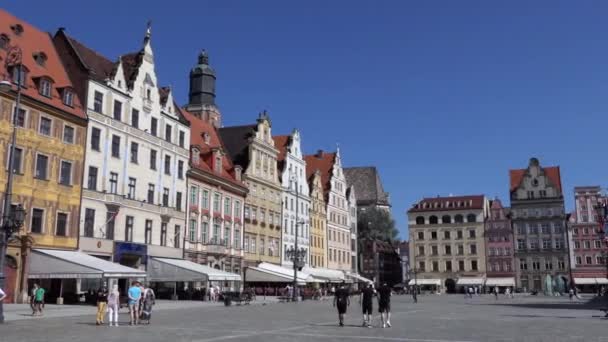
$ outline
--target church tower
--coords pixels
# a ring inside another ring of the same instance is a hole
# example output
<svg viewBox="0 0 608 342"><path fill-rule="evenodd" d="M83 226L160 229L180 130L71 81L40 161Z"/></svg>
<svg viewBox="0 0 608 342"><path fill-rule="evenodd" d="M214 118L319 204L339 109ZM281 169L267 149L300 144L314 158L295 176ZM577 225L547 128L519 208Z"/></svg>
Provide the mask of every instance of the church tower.
<svg viewBox="0 0 608 342"><path fill-rule="evenodd" d="M209 66L209 57L206 51L203 50L199 55L197 65L193 67L190 73L189 100L186 109L199 118L212 124L217 128L221 128L221 114L215 103L215 88L216 78L215 71Z"/></svg>

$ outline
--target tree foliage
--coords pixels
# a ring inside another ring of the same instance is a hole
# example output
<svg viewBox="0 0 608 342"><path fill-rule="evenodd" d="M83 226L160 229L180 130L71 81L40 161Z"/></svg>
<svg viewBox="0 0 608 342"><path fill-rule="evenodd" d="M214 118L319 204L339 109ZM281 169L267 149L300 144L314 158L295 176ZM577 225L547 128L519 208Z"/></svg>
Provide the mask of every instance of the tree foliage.
<svg viewBox="0 0 608 342"><path fill-rule="evenodd" d="M389 211L387 210L376 208L367 208L363 210L358 211L358 234L359 238L371 238L386 241L396 241L399 234L394 221Z"/></svg>

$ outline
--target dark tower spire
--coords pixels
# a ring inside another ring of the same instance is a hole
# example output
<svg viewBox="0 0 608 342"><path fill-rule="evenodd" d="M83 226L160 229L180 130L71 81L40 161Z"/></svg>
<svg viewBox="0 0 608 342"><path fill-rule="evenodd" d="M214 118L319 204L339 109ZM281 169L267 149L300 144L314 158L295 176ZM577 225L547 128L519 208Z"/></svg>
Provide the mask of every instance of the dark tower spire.
<svg viewBox="0 0 608 342"><path fill-rule="evenodd" d="M209 65L209 58L207 53L204 49L198 56L198 64L191 70L190 75L189 102L188 106L215 105L215 87L216 77L215 72Z"/></svg>

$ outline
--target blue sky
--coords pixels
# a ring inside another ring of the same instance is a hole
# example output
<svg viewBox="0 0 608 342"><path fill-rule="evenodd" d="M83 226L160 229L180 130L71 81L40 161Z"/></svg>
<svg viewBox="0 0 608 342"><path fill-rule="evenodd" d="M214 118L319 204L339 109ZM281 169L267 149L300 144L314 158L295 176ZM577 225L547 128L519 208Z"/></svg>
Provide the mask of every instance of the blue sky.
<svg viewBox="0 0 608 342"><path fill-rule="evenodd" d="M346 166L377 165L386 188L391 194L395 218L404 238L407 233L406 209L423 196L478 194L501 198L508 205L508 169L526 167L530 156L537 156L543 165L560 165L568 208L572 208L574 185L606 185L608 158L605 136L608 118L608 2L600 1L293 1L88 1L84 8L81 1L12 1L2 3L7 10L44 30L54 32L59 27L66 27L68 33L110 58L139 49L147 20L153 20L152 42L161 85L172 85L179 103L187 100L188 73L200 49L207 49L218 76L217 95L226 126L252 122L260 111L267 108L273 120L273 134L285 134L295 127L301 129L305 151L312 153L318 149L333 150L339 142Z"/></svg>

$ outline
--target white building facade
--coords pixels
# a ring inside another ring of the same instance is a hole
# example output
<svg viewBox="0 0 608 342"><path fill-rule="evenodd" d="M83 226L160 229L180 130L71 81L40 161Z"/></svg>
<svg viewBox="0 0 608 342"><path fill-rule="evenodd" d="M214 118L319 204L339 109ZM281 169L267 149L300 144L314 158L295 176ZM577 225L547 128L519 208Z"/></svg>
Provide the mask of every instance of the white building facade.
<svg viewBox="0 0 608 342"><path fill-rule="evenodd" d="M331 169L331 175L329 183L327 209L328 250L328 268L345 271L352 271L351 227L349 225L350 218L349 205L347 198L347 186L341 160L340 149L337 149L334 155L334 160Z"/></svg>
<svg viewBox="0 0 608 342"><path fill-rule="evenodd" d="M74 51L77 57L72 63L85 65L83 74L88 80L85 94L89 124L88 128L80 226L80 250L129 266L144 269L148 258L153 256L176 258L182 258L186 207L186 174L188 167L190 135L189 124L174 103L170 88L159 88L155 70L154 58L150 40L149 26L140 52L123 56L116 62L110 61L67 36L65 41Z"/></svg>
<svg viewBox="0 0 608 342"><path fill-rule="evenodd" d="M298 130L294 130L290 135L274 137L275 142L275 146L279 151L279 173L281 178L282 192L282 212L281 219L283 223L282 238L282 256L281 264L288 267L293 267L293 262L285 251L295 248L295 243L297 238L298 249L305 249L305 254L303 260L305 265L309 265L310 239L310 220L309 216L310 208L310 192L308 182L306 178L306 163L303 158L301 147L301 137Z"/></svg>

